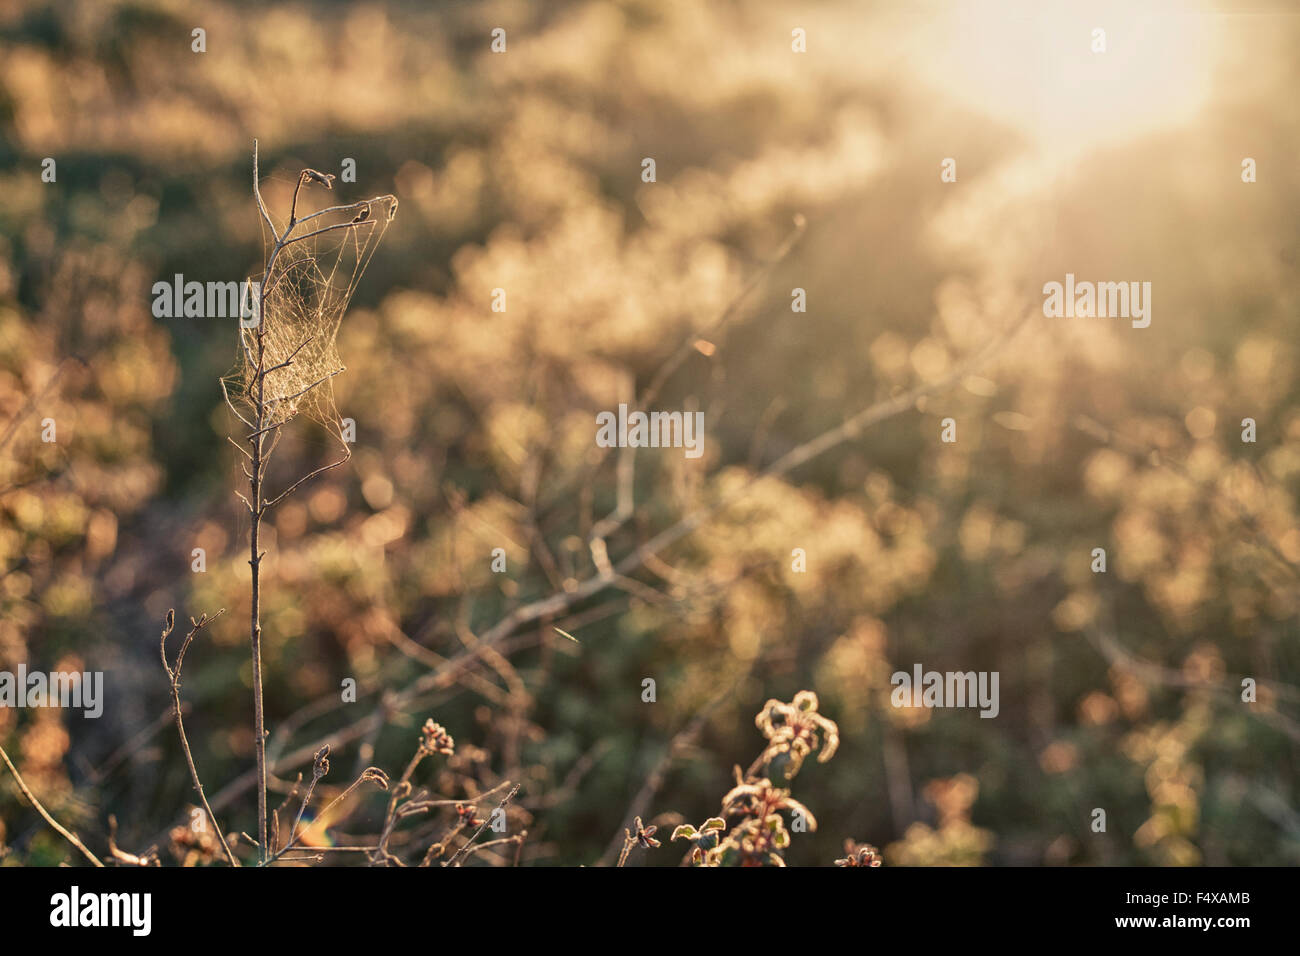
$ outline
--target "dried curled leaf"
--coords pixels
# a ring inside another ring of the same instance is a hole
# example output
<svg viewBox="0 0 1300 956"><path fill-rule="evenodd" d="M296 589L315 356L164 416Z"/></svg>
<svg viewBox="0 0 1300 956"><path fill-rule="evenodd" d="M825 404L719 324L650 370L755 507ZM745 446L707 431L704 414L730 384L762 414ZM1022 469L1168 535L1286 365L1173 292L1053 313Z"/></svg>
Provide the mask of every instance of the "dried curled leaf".
<svg viewBox="0 0 1300 956"><path fill-rule="evenodd" d="M336 177L332 174L322 173L313 169L304 169L301 174L302 179L322 185L324 188L332 190L334 181Z"/></svg>
<svg viewBox="0 0 1300 956"><path fill-rule="evenodd" d="M381 769L373 766L365 769L360 776L361 781L375 782L381 790L389 790L390 779L387 773Z"/></svg>
<svg viewBox="0 0 1300 956"><path fill-rule="evenodd" d="M807 756L814 751L819 751L818 762L824 763L833 757L839 745L838 725L818 712L819 701L814 691L799 691L789 704L770 698L755 719L756 725L770 742L760 758L760 762L786 779L791 779L797 774Z"/></svg>

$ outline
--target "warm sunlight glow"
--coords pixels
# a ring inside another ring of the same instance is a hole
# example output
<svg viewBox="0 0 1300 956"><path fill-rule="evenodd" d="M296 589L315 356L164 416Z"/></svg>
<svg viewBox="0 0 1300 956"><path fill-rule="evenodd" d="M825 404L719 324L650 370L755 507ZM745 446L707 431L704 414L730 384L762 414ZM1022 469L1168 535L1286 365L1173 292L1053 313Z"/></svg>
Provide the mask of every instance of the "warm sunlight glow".
<svg viewBox="0 0 1300 956"><path fill-rule="evenodd" d="M1207 101L1215 66L1214 24L1218 17L1197 3L1158 2L1139 4L1117 1L1082 4L1022 0L991 12L989 5L970 1L923 29L931 52L924 75L947 93L998 120L1014 125L1049 154L1067 158L1145 131L1189 121Z"/></svg>

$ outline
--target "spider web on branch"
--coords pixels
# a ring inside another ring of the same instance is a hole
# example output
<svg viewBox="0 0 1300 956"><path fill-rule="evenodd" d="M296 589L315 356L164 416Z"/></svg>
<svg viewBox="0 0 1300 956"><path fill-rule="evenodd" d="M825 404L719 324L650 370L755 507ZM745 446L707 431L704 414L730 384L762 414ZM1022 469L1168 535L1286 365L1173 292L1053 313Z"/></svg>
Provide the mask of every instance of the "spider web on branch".
<svg viewBox="0 0 1300 956"><path fill-rule="evenodd" d="M263 345L265 428L284 423L302 413L329 427L338 425L332 379L345 368L337 349L337 335L352 296L396 210L398 200L390 194L301 216L277 253L275 236L266 237L266 257L275 256L262 288L261 336ZM224 378L231 392L256 411L258 366L258 328L240 327L241 348L235 368Z"/></svg>

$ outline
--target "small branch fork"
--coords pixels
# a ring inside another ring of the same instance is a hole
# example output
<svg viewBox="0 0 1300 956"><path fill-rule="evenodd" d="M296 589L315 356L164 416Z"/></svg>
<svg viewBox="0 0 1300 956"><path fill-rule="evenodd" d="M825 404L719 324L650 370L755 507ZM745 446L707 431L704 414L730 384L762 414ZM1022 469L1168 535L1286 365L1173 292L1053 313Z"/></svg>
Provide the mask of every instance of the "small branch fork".
<svg viewBox="0 0 1300 956"><path fill-rule="evenodd" d="M521 784L515 784L512 788L500 801L494 811L485 818L473 835L442 866L447 867L459 866L462 858L468 855L470 848L490 823L492 815L499 811L503 811L505 807L520 789Z"/></svg>
<svg viewBox="0 0 1300 956"><path fill-rule="evenodd" d="M309 804L317 782L328 773L330 746L325 744L313 757L313 778L301 802L293 828L284 846L275 852L268 858L267 865L275 862L291 850L295 849L300 841L316 826L328 818L329 812L352 793L363 783L369 781L375 782L380 789L385 790L389 789L389 778L385 772L375 767L368 767L341 793L325 806L306 827L299 831L298 827ZM369 851L373 848L365 848Z"/></svg>

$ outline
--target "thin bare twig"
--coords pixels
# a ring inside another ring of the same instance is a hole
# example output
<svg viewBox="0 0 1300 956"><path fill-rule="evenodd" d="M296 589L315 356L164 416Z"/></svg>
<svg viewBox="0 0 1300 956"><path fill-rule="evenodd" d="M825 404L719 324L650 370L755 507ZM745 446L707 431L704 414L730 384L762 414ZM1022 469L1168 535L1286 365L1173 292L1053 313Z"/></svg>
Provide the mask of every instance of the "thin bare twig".
<svg viewBox="0 0 1300 956"><path fill-rule="evenodd" d="M504 808L519 790L522 784L515 784L483 822L465 844L460 847L452 857L443 864L444 867L459 866L460 859L467 854L470 847L482 833L489 824L493 815L504 810Z"/></svg>
<svg viewBox="0 0 1300 956"><path fill-rule="evenodd" d="M174 667L167 661L166 640L173 630L175 623L174 609L169 611L160 642L160 657L169 679L175 723L194 787L197 791L207 816L232 867L240 866L220 827L209 803L198 773L184 727L183 714L180 698L180 680L184 656L197 633L225 612L224 608L210 618L204 613L197 622L191 618L192 628L184 639L177 655Z"/></svg>
<svg viewBox="0 0 1300 956"><path fill-rule="evenodd" d="M0 746L0 757L17 783L20 790L27 799L49 825L73 846L85 856L88 861L96 867L102 868L104 865L85 845L75 834L61 825L44 807L29 788L3 748Z"/></svg>
<svg viewBox="0 0 1300 956"><path fill-rule="evenodd" d="M268 860L268 865L274 862L288 852L316 826L328 818L329 812L363 783L367 781L375 781L381 789L387 790L389 785L388 775L376 767L369 767L364 770L355 781L329 803L301 832L297 832L297 827L302 815L301 811L295 825L295 830L285 845ZM316 851L328 849L338 851L343 849L377 851L378 847L354 848L310 848Z"/></svg>
<svg viewBox="0 0 1300 956"><path fill-rule="evenodd" d="M345 444L345 456L339 460L318 468L299 479L278 495L263 504L263 512L275 506L295 491L300 486L318 475L347 463L351 457L351 450L347 449Z"/></svg>

